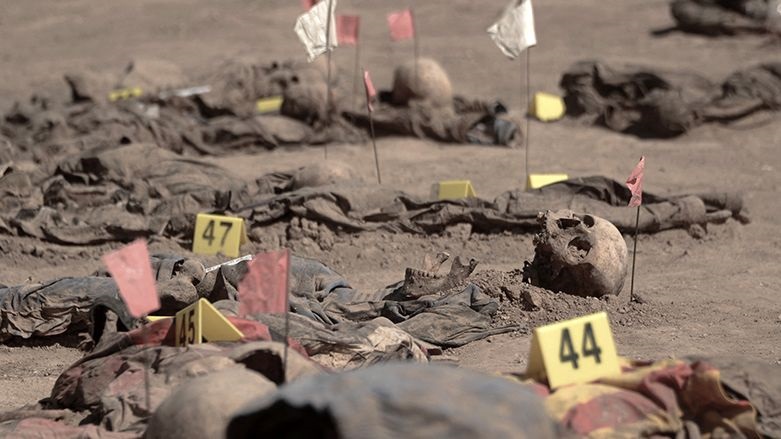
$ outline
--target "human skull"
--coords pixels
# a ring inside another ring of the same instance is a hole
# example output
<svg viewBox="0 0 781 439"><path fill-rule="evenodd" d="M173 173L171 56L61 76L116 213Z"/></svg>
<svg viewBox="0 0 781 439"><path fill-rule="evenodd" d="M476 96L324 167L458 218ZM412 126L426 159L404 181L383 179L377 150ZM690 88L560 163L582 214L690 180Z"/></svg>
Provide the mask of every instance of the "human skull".
<svg viewBox="0 0 781 439"><path fill-rule="evenodd" d="M161 404L150 418L149 425L145 435L145 439L171 439L186 438L190 439L223 437L227 425L235 411L251 400L275 392L276 385L256 372L248 370L241 365L232 368L213 373L190 380L177 387Z"/></svg>
<svg viewBox="0 0 781 439"><path fill-rule="evenodd" d="M453 103L452 85L446 72L435 60L427 58L422 58L417 61L417 71L415 61L409 61L397 67L394 73L392 96L393 105L408 106L411 100L423 100L435 107L451 107Z"/></svg>
<svg viewBox="0 0 781 439"><path fill-rule="evenodd" d="M298 189L306 187L315 187L351 181L358 179L357 174L353 168L346 163L330 160L326 162L321 162L298 169L294 174L292 184L293 189Z"/></svg>
<svg viewBox="0 0 781 439"><path fill-rule="evenodd" d="M568 210L561 210L556 212L548 211L538 216L538 220L544 229L534 237L535 255L532 263L526 262L524 268L524 279L536 286L580 296L593 296L618 295L623 286L627 270L628 251L623 237L616 227L608 221L593 215L578 215Z"/></svg>
<svg viewBox="0 0 781 439"><path fill-rule="evenodd" d="M312 124L317 121L325 121L327 113L327 87L325 81L320 82L303 83L297 82L289 85L285 90L283 94L283 101L280 110L280 114Z"/></svg>

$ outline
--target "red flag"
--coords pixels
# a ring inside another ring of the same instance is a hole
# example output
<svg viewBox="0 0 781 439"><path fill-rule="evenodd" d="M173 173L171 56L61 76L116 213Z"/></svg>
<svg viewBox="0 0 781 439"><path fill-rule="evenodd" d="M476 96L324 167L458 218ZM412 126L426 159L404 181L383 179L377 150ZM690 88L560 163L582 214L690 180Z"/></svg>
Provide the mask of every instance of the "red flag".
<svg viewBox="0 0 781 439"><path fill-rule="evenodd" d="M337 40L340 45L358 45L359 23L360 16L355 15L338 15L336 18L336 22Z"/></svg>
<svg viewBox="0 0 781 439"><path fill-rule="evenodd" d="M287 309L288 284L290 260L288 249L259 254L248 263L248 271L239 286L239 317L245 317L253 314L264 313L285 313Z"/></svg>
<svg viewBox="0 0 781 439"><path fill-rule="evenodd" d="M642 155L641 158L629 177L626 181L627 186L631 192L631 198L628 205L630 207L639 207L642 203L642 192L644 173L645 158Z"/></svg>
<svg viewBox="0 0 781 439"><path fill-rule="evenodd" d="M305 11L309 11L318 1L319 0L301 0L302 6L303 7Z"/></svg>
<svg viewBox="0 0 781 439"><path fill-rule="evenodd" d="M102 257L103 261L118 287L120 295L132 316L138 319L160 308L160 302L156 290L148 249L145 240L138 240L120 249L107 254Z"/></svg>
<svg viewBox="0 0 781 439"><path fill-rule="evenodd" d="M368 70L364 70L364 82L368 111L373 112L372 101L376 96L376 91L371 80Z"/></svg>
<svg viewBox="0 0 781 439"><path fill-rule="evenodd" d="M399 11L388 14L387 19L392 41L399 41L414 38L414 28L412 11L409 9Z"/></svg>

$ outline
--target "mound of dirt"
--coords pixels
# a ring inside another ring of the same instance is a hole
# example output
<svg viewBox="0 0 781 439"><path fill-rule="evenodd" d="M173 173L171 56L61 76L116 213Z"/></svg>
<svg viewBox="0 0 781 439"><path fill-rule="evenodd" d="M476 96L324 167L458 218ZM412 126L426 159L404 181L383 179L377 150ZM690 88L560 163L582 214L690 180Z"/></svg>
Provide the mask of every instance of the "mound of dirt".
<svg viewBox="0 0 781 439"><path fill-rule="evenodd" d="M469 280L489 296L498 299L500 304L499 310L494 319L494 325L504 326L510 323L519 324L530 330L536 327L602 311L608 312L612 325L627 326L657 326L663 317L658 305L643 298L630 302L626 291L619 296L609 296L601 298L589 297L581 297L559 292L554 292L522 282L523 277L522 268L510 271L487 270L476 273Z"/></svg>

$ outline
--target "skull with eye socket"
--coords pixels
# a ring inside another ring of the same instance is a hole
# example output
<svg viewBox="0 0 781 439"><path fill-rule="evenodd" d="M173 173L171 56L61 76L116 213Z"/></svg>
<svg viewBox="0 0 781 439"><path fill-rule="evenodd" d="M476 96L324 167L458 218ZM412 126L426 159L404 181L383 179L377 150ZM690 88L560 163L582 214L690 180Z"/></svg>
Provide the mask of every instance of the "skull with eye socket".
<svg viewBox="0 0 781 439"><path fill-rule="evenodd" d="M577 215L568 209L554 212L550 211L540 214L538 218L543 230L534 237L535 253L534 259L524 264L524 280L534 285L554 291L559 291L574 295L599 297L619 294L623 286L627 271L628 251L623 237L616 227L608 221L592 215Z"/></svg>

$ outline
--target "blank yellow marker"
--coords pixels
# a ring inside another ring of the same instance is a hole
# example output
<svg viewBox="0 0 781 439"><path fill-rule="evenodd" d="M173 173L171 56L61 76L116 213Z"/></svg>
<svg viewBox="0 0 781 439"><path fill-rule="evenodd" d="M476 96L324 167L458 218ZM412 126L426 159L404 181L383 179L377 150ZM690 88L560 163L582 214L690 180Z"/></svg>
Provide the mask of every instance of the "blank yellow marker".
<svg viewBox="0 0 781 439"><path fill-rule="evenodd" d="M564 116L566 109L563 99L561 97L551 94L542 92L538 92L534 94L529 111L532 116L541 121L546 122L554 121L560 119Z"/></svg>
<svg viewBox="0 0 781 439"><path fill-rule="evenodd" d="M476 193L470 181L468 180L460 180L456 181L443 181L439 183L438 197L440 200L451 199L461 199L465 198L476 197Z"/></svg>

